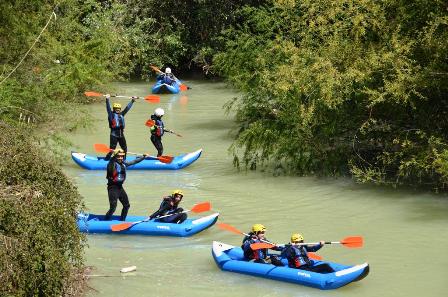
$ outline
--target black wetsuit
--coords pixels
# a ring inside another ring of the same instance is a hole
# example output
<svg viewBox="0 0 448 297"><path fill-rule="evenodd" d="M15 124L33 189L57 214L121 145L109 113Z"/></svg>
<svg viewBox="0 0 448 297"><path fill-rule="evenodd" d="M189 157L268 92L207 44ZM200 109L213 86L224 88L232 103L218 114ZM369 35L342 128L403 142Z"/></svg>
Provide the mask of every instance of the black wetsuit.
<svg viewBox="0 0 448 297"><path fill-rule="evenodd" d="M163 155L163 150L162 137L165 131L164 126L164 124L160 117L156 116L155 114L151 115L151 120L155 121L155 125L151 128L151 138L150 136L151 141L157 150L157 155L158 157Z"/></svg>
<svg viewBox="0 0 448 297"><path fill-rule="evenodd" d="M179 207L178 208L178 203L173 202L175 201L173 196L166 196L168 197L164 197L162 202L158 210L151 215L150 219L158 218L157 217L166 215L171 214L173 214L169 216L164 218L159 219L158 221L170 223L176 223L180 224L181 223L187 219L187 215L186 213L182 213L183 209Z"/></svg>
<svg viewBox="0 0 448 297"><path fill-rule="evenodd" d="M118 199L123 206L120 218L121 222L125 220L130 206L129 200L126 192L123 187L123 184L126 178L126 167L136 164L142 161L144 158L143 156L137 158L130 162L123 161L122 163L117 162L115 156L110 160L107 166L107 175L106 177L108 181L107 185L108 195L110 206L108 211L105 216L104 220L110 220L117 207L117 201Z"/></svg>
<svg viewBox="0 0 448 297"><path fill-rule="evenodd" d="M110 99L106 98L106 107L108 114L108 118L109 126L111 130L110 135L110 143L109 148L113 150L117 147L117 143L119 143L121 148L127 153L127 145L126 140L124 134L125 122L124 117L126 113L130 110L133 104L134 100L131 100L123 111L119 114L113 111L110 106ZM105 159L106 161L110 159L112 151L106 155Z"/></svg>

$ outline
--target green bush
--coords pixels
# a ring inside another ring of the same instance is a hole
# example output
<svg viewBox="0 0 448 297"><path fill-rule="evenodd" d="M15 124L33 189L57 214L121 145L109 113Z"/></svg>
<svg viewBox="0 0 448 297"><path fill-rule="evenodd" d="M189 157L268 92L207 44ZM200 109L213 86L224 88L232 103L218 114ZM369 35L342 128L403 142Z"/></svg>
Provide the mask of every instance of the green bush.
<svg viewBox="0 0 448 297"><path fill-rule="evenodd" d="M79 231L76 224L76 214L82 207L82 200L76 189L64 174L59 167L46 157L42 150L35 146L29 136L17 129L9 127L3 123L0 126L0 149L2 153L2 161L0 165L0 280L0 295L19 296L68 296L82 292L82 286L74 290L83 279L79 272L83 270L83 249L85 245L85 238Z"/></svg>

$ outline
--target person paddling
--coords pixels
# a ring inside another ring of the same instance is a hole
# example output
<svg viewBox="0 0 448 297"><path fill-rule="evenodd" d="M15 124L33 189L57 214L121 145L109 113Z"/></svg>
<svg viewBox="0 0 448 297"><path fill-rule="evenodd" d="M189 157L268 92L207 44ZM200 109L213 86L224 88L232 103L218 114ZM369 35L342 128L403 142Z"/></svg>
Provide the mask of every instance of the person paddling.
<svg viewBox="0 0 448 297"><path fill-rule="evenodd" d="M164 115L164 110L161 108L156 108L154 112L150 117L151 120L154 121L154 125L150 127L151 136L150 139L157 151L157 157L159 157L163 155L163 150L162 137L164 133L170 131L164 128L164 124L162 120L162 118Z"/></svg>
<svg viewBox="0 0 448 297"><path fill-rule="evenodd" d="M133 165L138 163L145 159L146 153L130 162L124 161L125 152L121 149L115 149L110 160L107 165L107 173L106 177L108 181L107 185L108 195L110 207L104 218L106 221L110 220L117 207L117 201L118 199L123 206L120 218L121 221L125 221L130 205L128 197L126 192L123 187L123 184L126 178L126 168Z"/></svg>
<svg viewBox="0 0 448 297"><path fill-rule="evenodd" d="M111 129L110 136L110 144L109 148L113 150L117 147L118 142L126 155L127 149L126 139L124 135L125 123L124 117L131 108L137 97L131 97L131 100L123 111L121 111L121 107L122 107L120 103L113 103L112 110L110 104L110 94L106 94L106 107L108 115L109 128ZM111 155L112 151L106 155L105 159L106 161L110 160Z"/></svg>
<svg viewBox="0 0 448 297"><path fill-rule="evenodd" d="M162 201L158 210L151 215L150 214L150 219L156 219L162 216L171 215L157 220L161 222L181 224L183 222L187 219L187 214L182 212L184 211L182 208L178 207L183 197L183 192L180 190L174 190L171 195L164 197Z"/></svg>
<svg viewBox="0 0 448 297"><path fill-rule="evenodd" d="M160 73L157 77L156 79L159 81L168 85L172 85L176 80L175 76L172 73L171 68L167 67L166 66L165 73L161 72Z"/></svg>
<svg viewBox="0 0 448 297"><path fill-rule="evenodd" d="M310 246L311 245L301 245L304 241L304 237L300 234L296 233L291 235L291 242L285 246L282 252L282 256L288 260L288 266L292 268L300 269L320 273L330 273L334 272L330 265L324 263L316 265L316 263L308 257L308 252L315 252L323 247L325 243L323 240L319 244Z"/></svg>
<svg viewBox="0 0 448 297"><path fill-rule="evenodd" d="M283 266L283 264L280 260L276 255L269 255L267 248L253 250L250 244L266 242L270 242L265 238L265 233L266 229L264 225L260 224L253 224L252 228L250 233L247 234L250 236L245 236L241 247L244 252L244 257L246 260L256 262L254 263L272 264L276 266ZM283 248L275 246L271 249L276 250L280 250Z"/></svg>

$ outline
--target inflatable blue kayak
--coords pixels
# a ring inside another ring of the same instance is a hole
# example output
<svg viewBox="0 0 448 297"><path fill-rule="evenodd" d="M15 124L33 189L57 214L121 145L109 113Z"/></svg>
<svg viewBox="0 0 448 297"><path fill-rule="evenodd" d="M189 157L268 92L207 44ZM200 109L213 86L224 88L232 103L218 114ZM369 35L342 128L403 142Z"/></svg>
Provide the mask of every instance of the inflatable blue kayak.
<svg viewBox="0 0 448 297"><path fill-rule="evenodd" d="M324 290L335 289L346 285L352 282L358 281L366 277L369 272L369 265L366 263L360 265L350 266L329 262L315 261L317 265L320 263L328 263L336 272L325 274L290 268L287 265L286 259L281 259L285 266L280 267L269 264L265 264L250 262L243 260L243 252L241 248L214 241L212 248L212 254L218 266L223 270L272 279L275 280L289 282Z"/></svg>
<svg viewBox="0 0 448 297"><path fill-rule="evenodd" d="M90 233L123 234L141 235L162 236L166 236L185 237L193 235L213 226L218 219L219 213L215 213L205 217L195 219L189 218L180 224L156 222L153 220L147 222L143 222L135 225L126 230L114 232L110 229L112 225L123 223L123 221L119 221L119 216L113 216L111 221L103 221L104 215L86 214L78 214L77 224L81 232ZM127 216L126 222L134 222L146 219L144 216Z"/></svg>
<svg viewBox="0 0 448 297"><path fill-rule="evenodd" d="M186 167L197 160L200 156L202 152L202 148L194 152L185 154L174 157L171 163L163 163L158 160L159 159L148 157L144 160L134 165L128 167L127 169L132 170L174 170L181 169ZM73 161L80 166L85 169L94 170L105 170L109 161L104 161L104 157L100 157L88 155L82 153L72 152L71 154ZM135 156L130 156L128 155L126 159L129 161L135 159Z"/></svg>
<svg viewBox="0 0 448 297"><path fill-rule="evenodd" d="M152 87L152 93L155 94L178 94L180 91L180 83L177 81L173 81L173 83L171 85L167 84L160 80L158 80Z"/></svg>

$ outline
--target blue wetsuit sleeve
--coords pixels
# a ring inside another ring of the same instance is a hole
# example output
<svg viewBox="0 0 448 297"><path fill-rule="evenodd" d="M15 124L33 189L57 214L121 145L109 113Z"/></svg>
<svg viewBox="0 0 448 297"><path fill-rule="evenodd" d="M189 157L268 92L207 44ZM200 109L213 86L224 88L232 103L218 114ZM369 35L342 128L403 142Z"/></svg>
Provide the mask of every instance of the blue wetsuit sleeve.
<svg viewBox="0 0 448 297"><path fill-rule="evenodd" d="M131 100L126 107L122 112L123 117L129 110L130 110L132 106L134 101L132 100Z"/></svg>
<svg viewBox="0 0 448 297"><path fill-rule="evenodd" d="M124 163L126 167L128 167L136 164L140 162L146 158L144 156L140 156L133 160L128 162L126 160Z"/></svg>
<svg viewBox="0 0 448 297"><path fill-rule="evenodd" d="M315 252L317 251L323 247L323 245L319 243L319 244L311 246L307 246L305 247L308 252Z"/></svg>
<svg viewBox="0 0 448 297"><path fill-rule="evenodd" d="M110 99L108 98L106 98L106 108L109 118L112 114L112 112L110 104Z"/></svg>

